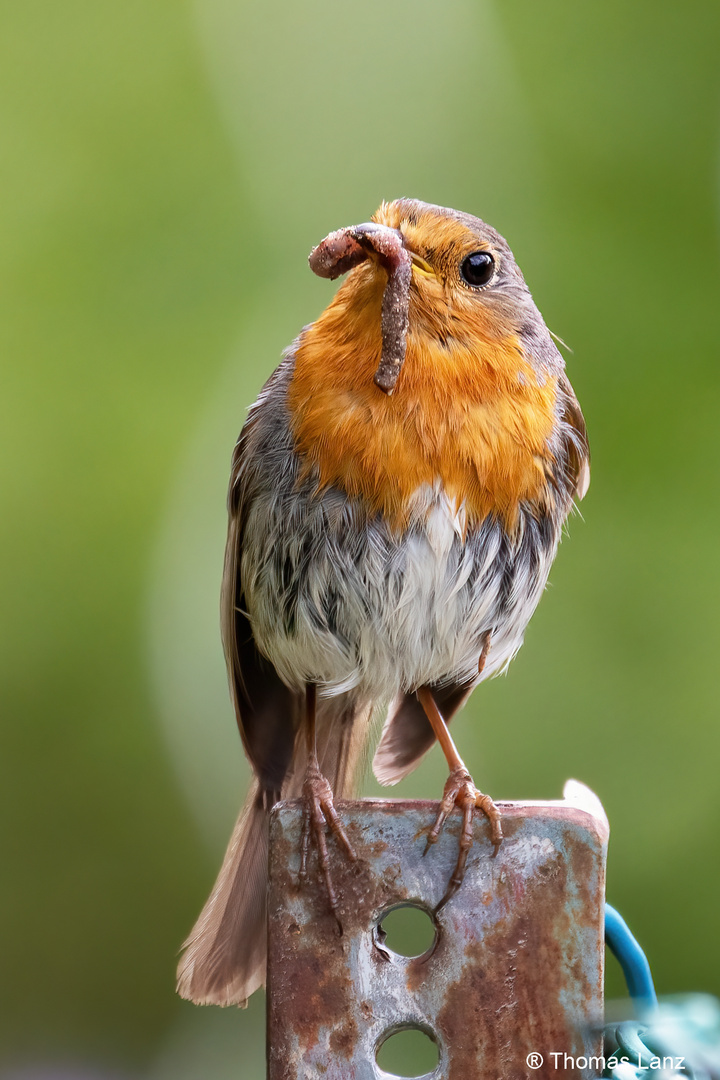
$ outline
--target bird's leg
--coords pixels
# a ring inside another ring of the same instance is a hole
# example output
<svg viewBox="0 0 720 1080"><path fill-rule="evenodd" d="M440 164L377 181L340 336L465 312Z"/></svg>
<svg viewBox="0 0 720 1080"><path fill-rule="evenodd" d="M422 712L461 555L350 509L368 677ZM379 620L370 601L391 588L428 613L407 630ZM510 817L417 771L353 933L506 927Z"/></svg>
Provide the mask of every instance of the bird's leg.
<svg viewBox="0 0 720 1080"><path fill-rule="evenodd" d="M330 784L320 770L316 746L316 686L308 683L306 691L306 713L307 769L302 792L304 809L299 877L301 881L307 881L307 866L311 837L317 846L319 863L324 879L330 906L341 929L338 913L338 902L332 879L326 838L327 825L343 847L349 859L355 861L356 855L334 807L333 794Z"/></svg>
<svg viewBox="0 0 720 1080"><path fill-rule="evenodd" d="M448 763L450 774L446 783L437 817L427 836L427 849L436 842L450 812L456 805L463 813L458 858L446 892L437 908L443 907L460 886L464 876L468 855L473 842L472 822L475 808L480 809L490 821L491 839L496 854L503 837L499 812L491 798L478 790L459 754L448 728L428 687L422 687L417 692L417 696L424 710Z"/></svg>

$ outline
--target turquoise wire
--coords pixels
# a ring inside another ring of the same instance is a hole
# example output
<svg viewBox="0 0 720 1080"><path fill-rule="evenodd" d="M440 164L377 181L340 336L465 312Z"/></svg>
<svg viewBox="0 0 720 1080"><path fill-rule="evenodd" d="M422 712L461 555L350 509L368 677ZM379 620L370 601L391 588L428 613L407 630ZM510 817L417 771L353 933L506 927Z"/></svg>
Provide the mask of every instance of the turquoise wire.
<svg viewBox="0 0 720 1080"><path fill-rule="evenodd" d="M630 996L643 1009L654 1009L657 1005L657 997L649 964L642 949L618 911L606 903L605 908L605 943L616 958L622 969Z"/></svg>

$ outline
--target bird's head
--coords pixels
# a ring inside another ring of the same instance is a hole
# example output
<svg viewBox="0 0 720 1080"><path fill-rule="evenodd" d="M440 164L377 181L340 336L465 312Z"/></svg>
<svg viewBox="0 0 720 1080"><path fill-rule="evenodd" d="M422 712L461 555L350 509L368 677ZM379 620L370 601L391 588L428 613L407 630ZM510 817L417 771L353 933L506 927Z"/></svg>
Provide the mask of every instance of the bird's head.
<svg viewBox="0 0 720 1080"><path fill-rule="evenodd" d="M324 313L302 333L293 352L293 371L287 398L293 436L305 468L314 472L321 487L332 485L360 497L396 524L407 520L417 492L421 501L439 486L470 520L479 521L490 512L514 523L520 504L550 505L554 471L569 476L581 496L586 484L586 443L581 413L564 372L564 363L505 240L493 228L471 215L410 199L383 203L370 222L332 232L310 254L311 269L327 279L348 275Z"/></svg>
<svg viewBox="0 0 720 1080"><path fill-rule="evenodd" d="M556 372L562 369L562 362L506 241L491 226L471 215L410 199L401 199L382 204L370 222L338 230L327 237L310 255L310 266L321 276L334 278L352 270L334 302L354 326L363 316L374 329L378 341L382 331L382 357L375 375L375 384L386 393L393 393L404 363L408 338L414 351L434 351L473 355L478 368L485 354L505 341L513 350L519 345L532 365Z"/></svg>

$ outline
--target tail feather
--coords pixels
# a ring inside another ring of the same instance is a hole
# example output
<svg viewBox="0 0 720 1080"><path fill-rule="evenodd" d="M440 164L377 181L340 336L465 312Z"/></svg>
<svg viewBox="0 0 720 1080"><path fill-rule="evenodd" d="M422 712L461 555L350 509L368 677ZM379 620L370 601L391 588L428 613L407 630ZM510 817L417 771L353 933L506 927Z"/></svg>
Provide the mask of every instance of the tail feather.
<svg viewBox="0 0 720 1080"><path fill-rule="evenodd" d="M266 934L268 820L262 788L255 779L233 832L215 886L183 948L184 952L178 967L178 994L198 1004L245 1005L247 998L265 982L267 941ZM338 799L351 794L360 757L366 737L371 708L336 698L318 701L316 740L320 767ZM281 798L290 799L300 797L307 767L307 752L302 731L297 740L291 768L282 787Z"/></svg>
<svg viewBox="0 0 720 1080"><path fill-rule="evenodd" d="M266 891L268 836L268 823L259 784L255 780L233 831L215 886L183 948L184 952L178 968L178 994L198 1004L245 1005L248 997L264 983L266 948Z"/></svg>

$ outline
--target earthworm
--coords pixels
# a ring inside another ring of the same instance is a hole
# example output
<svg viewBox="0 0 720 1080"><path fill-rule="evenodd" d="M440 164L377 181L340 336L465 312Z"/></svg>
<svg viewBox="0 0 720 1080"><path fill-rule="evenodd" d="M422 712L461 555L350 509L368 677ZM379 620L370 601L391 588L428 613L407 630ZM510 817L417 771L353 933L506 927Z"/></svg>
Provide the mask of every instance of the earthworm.
<svg viewBox="0 0 720 1080"><path fill-rule="evenodd" d="M369 222L337 230L328 235L309 255L309 265L316 275L334 280L370 257L375 257L387 272L388 279L383 295L381 321L382 339L381 359L374 377L375 384L388 395L394 390L405 358L409 311L409 293L412 265L410 253L405 247L402 235L399 231L386 226Z"/></svg>

